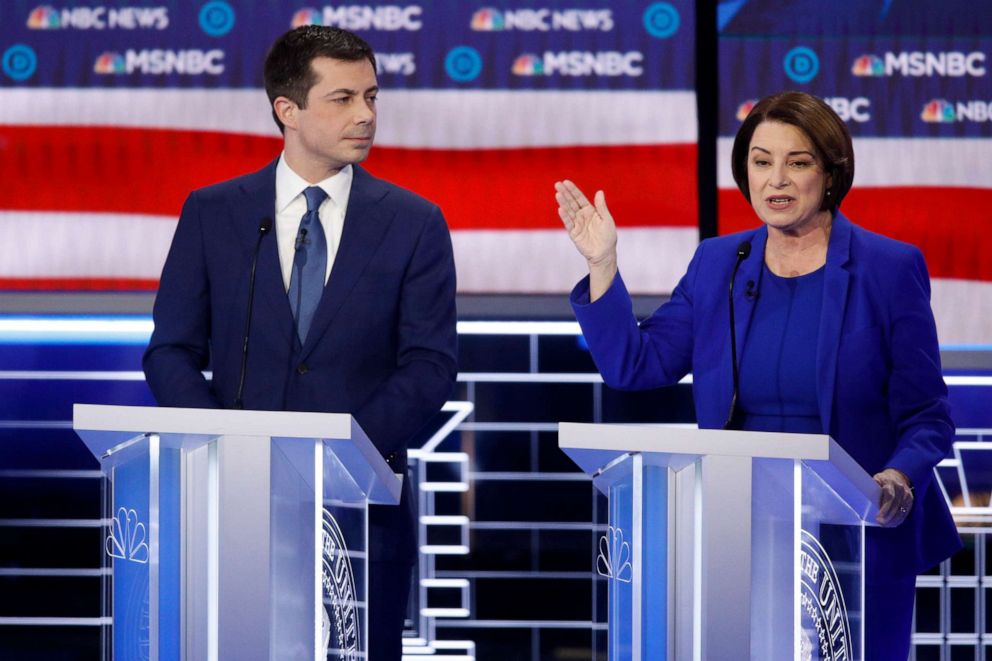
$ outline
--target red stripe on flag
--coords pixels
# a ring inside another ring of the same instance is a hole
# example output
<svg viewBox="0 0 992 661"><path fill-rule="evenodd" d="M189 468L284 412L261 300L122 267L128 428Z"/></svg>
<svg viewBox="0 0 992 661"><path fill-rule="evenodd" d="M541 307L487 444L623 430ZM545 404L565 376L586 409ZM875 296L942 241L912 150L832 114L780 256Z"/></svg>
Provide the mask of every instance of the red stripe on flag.
<svg viewBox="0 0 992 661"><path fill-rule="evenodd" d="M591 199L597 188L604 190L611 213L626 227L694 227L698 225L696 163L697 145L678 145L569 147L486 150L423 150L374 148L367 167L376 175L404 186L440 204L451 227L458 230L561 229L553 187L555 181L567 178L575 182Z"/></svg>
<svg viewBox="0 0 992 661"><path fill-rule="evenodd" d="M451 150L374 147L367 165L372 173L412 190L441 205L451 228L478 230L519 229L549 229L559 227L552 182L567 177L577 182L591 196L597 186L605 189L611 210L627 226L695 226L697 222L696 145L679 145ZM0 179L5 185L0 207L6 210L108 212L177 216L189 191L261 168L281 152L281 139L255 136L189 131L95 127L0 126Z"/></svg>
<svg viewBox="0 0 992 661"><path fill-rule="evenodd" d="M282 142L278 139L218 133L97 127L1 126L0 131L0 180L5 181L2 208L10 210L100 212L110 212L178 216L182 203L191 190L260 168L279 154Z"/></svg>
<svg viewBox="0 0 992 661"><path fill-rule="evenodd" d="M917 246L924 252L931 277L992 281L992 260L988 255L988 246L992 244L992 223L989 218L989 210L992 206L992 189L937 187L908 187L874 188L853 188L843 202L842 209L846 216L864 228ZM736 189L719 190L720 234L727 234L757 226L760 222L752 209Z"/></svg>
<svg viewBox="0 0 992 661"><path fill-rule="evenodd" d="M0 291L108 291L155 291L158 287L158 280L127 278L85 278L81 277L69 278L10 278L0 277Z"/></svg>

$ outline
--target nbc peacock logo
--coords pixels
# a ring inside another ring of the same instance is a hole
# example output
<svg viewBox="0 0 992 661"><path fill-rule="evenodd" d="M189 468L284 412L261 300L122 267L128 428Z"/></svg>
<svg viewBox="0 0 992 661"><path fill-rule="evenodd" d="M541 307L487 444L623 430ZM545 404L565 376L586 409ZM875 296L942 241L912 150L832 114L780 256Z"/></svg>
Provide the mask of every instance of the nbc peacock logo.
<svg viewBox="0 0 992 661"><path fill-rule="evenodd" d="M126 69L124 57L118 53L107 51L97 57L93 70L96 74L120 74L125 73Z"/></svg>
<svg viewBox="0 0 992 661"><path fill-rule="evenodd" d="M110 557L126 560L140 564L147 564L149 560L149 549L146 537L146 525L140 521L136 510L120 507L115 517L111 520L110 529L110 534L106 539L105 545L107 553Z"/></svg>
<svg viewBox="0 0 992 661"><path fill-rule="evenodd" d="M291 26L295 29L302 26L311 25L322 25L323 23L321 11L311 8L304 8L295 12L292 18Z"/></svg>
<svg viewBox="0 0 992 661"><path fill-rule="evenodd" d="M883 60L873 54L859 56L855 61L852 67L852 74L859 77L877 77L886 76Z"/></svg>
<svg viewBox="0 0 992 661"><path fill-rule="evenodd" d="M631 562L631 548L629 543L625 541L622 529L612 526L608 526L607 534L601 537L599 543L599 551L596 564L598 574L612 580L624 583L632 583L633 569Z"/></svg>
<svg viewBox="0 0 992 661"><path fill-rule="evenodd" d="M530 54L524 54L517 57L513 64L512 73L519 76L540 76L545 74L543 60L538 56Z"/></svg>
<svg viewBox="0 0 992 661"><path fill-rule="evenodd" d="M481 8L474 13L471 22L471 29L474 31L500 31L505 29L505 20L503 15L499 10L491 8Z"/></svg>
<svg viewBox="0 0 992 661"><path fill-rule="evenodd" d="M57 29L61 27L59 12L52 7L47 5L40 5L30 12L27 22L27 28L35 30L42 29Z"/></svg>
<svg viewBox="0 0 992 661"><path fill-rule="evenodd" d="M737 110L736 116L737 120L743 122L757 103L757 99L749 99L740 104Z"/></svg>
<svg viewBox="0 0 992 661"><path fill-rule="evenodd" d="M921 114L921 118L924 122L933 123L954 123L957 119L955 110L953 105L947 101L942 99L933 99L925 105Z"/></svg>

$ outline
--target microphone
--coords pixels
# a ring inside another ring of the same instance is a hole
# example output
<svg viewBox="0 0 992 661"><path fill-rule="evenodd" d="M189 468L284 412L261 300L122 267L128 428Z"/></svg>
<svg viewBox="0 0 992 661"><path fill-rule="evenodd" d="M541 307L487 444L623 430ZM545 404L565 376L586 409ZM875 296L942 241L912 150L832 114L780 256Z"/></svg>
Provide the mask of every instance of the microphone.
<svg viewBox="0 0 992 661"><path fill-rule="evenodd" d="M272 219L267 217L261 220L258 227L258 235L251 264L250 273L247 312L243 341L240 374L237 393L234 405L234 409L243 409L243 394L246 376L249 341L252 315L257 263L262 240L272 227Z"/></svg>
<svg viewBox="0 0 992 661"><path fill-rule="evenodd" d="M741 263L748 257L751 251L751 242L744 241L738 245L736 253L737 258L731 275L729 290L729 318L730 324L733 384L733 393L730 408L727 419L724 425L724 429L731 429L736 411L736 406L739 389L739 374L737 358L735 315L733 295L736 276ZM749 281L749 292L753 289L753 281Z"/></svg>
<svg viewBox="0 0 992 661"><path fill-rule="evenodd" d="M299 251L306 244L307 236L307 229L303 228L300 228L296 239L295 244L294 250Z"/></svg>

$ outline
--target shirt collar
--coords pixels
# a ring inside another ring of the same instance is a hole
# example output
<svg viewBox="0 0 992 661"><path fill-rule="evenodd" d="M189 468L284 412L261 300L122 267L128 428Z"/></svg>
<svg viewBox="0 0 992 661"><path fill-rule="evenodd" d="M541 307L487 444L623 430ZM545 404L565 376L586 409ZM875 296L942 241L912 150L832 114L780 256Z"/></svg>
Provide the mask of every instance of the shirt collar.
<svg viewBox="0 0 992 661"><path fill-rule="evenodd" d="M298 197L300 197L305 189L312 185L300 176L287 164L284 153L280 156L276 169L276 213L281 213ZM352 165L348 164L337 173L326 179L315 184L324 190L336 206L347 200L353 177L353 170Z"/></svg>

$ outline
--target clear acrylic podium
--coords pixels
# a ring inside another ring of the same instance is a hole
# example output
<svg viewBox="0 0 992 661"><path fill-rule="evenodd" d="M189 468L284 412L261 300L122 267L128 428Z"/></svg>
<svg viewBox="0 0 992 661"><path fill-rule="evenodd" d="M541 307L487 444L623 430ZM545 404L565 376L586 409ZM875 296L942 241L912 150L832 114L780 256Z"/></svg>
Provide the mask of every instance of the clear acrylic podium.
<svg viewBox="0 0 992 661"><path fill-rule="evenodd" d="M656 425L604 425L561 423L558 446L593 479L596 488L608 496L609 520L596 553L597 589L607 590L608 632L606 645L610 661L708 660L862 660L864 529L875 521L879 490L874 480L827 435L706 430Z"/></svg>
<svg viewBox="0 0 992 661"><path fill-rule="evenodd" d="M401 483L350 415L336 414L75 405L73 427L99 462L108 479L106 552L112 565L113 659L118 661L361 659L367 654L367 504L399 502Z"/></svg>

